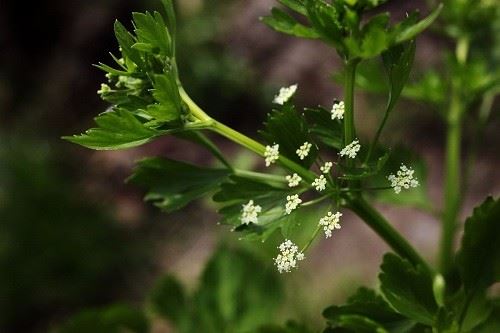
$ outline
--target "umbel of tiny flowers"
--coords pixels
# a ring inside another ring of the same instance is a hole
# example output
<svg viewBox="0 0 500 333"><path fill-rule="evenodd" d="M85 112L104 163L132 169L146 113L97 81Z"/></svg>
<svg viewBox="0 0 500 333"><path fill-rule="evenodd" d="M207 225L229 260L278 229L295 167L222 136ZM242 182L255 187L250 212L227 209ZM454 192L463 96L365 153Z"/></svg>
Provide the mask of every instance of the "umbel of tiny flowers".
<svg viewBox="0 0 500 333"><path fill-rule="evenodd" d="M360 150L361 146L359 143L359 140L356 139L345 147L339 152L339 155L343 157L346 156L352 159L356 158L357 154Z"/></svg>
<svg viewBox="0 0 500 333"><path fill-rule="evenodd" d="M402 164L396 174L396 175L392 174L387 177L391 184L396 194L399 194L403 188L405 189L414 188L419 186L419 182L414 176L414 170Z"/></svg>
<svg viewBox="0 0 500 333"><path fill-rule="evenodd" d="M331 111L331 118L332 120L339 119L339 120L343 119L345 110L345 105L343 101L341 101L334 104Z"/></svg>
<svg viewBox="0 0 500 333"><path fill-rule="evenodd" d="M313 181L312 186L315 187L316 190L320 192L326 189L327 180L326 179L324 176L325 175L321 175Z"/></svg>
<svg viewBox="0 0 500 333"><path fill-rule="evenodd" d="M258 222L258 214L262 212L262 207L258 205L254 205L254 201L250 200L247 204L242 205L242 211L240 219L243 224L247 224L252 223L257 224Z"/></svg>
<svg viewBox="0 0 500 333"><path fill-rule="evenodd" d="M312 144L308 142L304 142L304 144L299 147L296 151L296 153L302 161L305 157L307 157L312 146Z"/></svg>
<svg viewBox="0 0 500 333"><path fill-rule="evenodd" d="M294 187L298 186L302 179L297 173L292 174L294 175L288 175L287 174L286 179L288 182L288 186L290 187Z"/></svg>
<svg viewBox="0 0 500 333"><path fill-rule="evenodd" d="M279 144L274 144L271 146L267 146L266 145L264 154L266 166L268 167L279 159Z"/></svg>
<svg viewBox="0 0 500 333"><path fill-rule="evenodd" d="M297 90L298 86L299 85L295 84L288 87L284 87L280 89L279 93L275 96L273 101L274 103L279 105L283 105L294 95Z"/></svg>
<svg viewBox="0 0 500 333"><path fill-rule="evenodd" d="M302 202L303 201L299 198L298 194L294 194L296 195L288 195L287 198L287 202L285 206L285 210L286 214L289 214L299 206Z"/></svg>
<svg viewBox="0 0 500 333"><path fill-rule="evenodd" d="M320 171L325 174L328 174L333 166L333 163L331 162L327 162L322 166L320 167Z"/></svg>
<svg viewBox="0 0 500 333"><path fill-rule="evenodd" d="M305 258L303 253L299 251L298 246L294 244L294 243L287 239L282 243L278 247L280 252L274 260L275 264L277 268L280 273L289 272L293 269L297 267L297 261L301 261Z"/></svg>
<svg viewBox="0 0 500 333"><path fill-rule="evenodd" d="M332 212L328 212L327 215L320 219L319 224L321 226L323 226L324 233L326 238L330 238L332 235L333 230L342 228L341 227L340 223L340 218L343 214L337 211L334 215Z"/></svg>

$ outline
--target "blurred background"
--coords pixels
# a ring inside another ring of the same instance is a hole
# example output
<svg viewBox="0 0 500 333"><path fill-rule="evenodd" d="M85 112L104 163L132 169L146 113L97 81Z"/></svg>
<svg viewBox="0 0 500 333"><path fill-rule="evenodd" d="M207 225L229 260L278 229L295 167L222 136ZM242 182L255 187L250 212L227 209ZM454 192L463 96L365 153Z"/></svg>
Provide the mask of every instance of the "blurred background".
<svg viewBox="0 0 500 333"><path fill-rule="evenodd" d="M105 76L91 64L110 61L109 51L117 51L112 25L116 18L130 28L130 12L159 8L158 1L108 0L22 2L5 0L0 2L0 196L0 332L46 332L81 310L119 302L141 305L157 279L167 273L174 274L190 291L196 288L202 269L222 238L227 243L239 243L227 228L218 226L214 207L209 201L196 203L179 213L166 215L142 201L143 191L125 183L136 160L146 156L158 155L209 164L207 153L170 137L136 149L116 152L94 152L62 141L59 137L81 132L92 126L92 118L108 106L95 94ZM275 33L258 21L276 3L271 0L178 0L179 21L179 67L187 91L208 113L237 129L254 136L271 106L272 97L279 87L299 83L298 104L302 106L329 105L343 93L335 78L341 65L334 51L317 42L294 39ZM284 321L290 316L322 326L321 311L330 304L341 302L361 284L374 286L381 255L389 249L360 221L348 215L342 230L333 240L318 242L299 271L281 278L285 286L285 297L277 318ZM425 190L434 202L441 202L443 143L443 120L430 105L401 100L383 140L390 144L403 142L420 153L427 164L428 186ZM494 113L480 146L462 216L467 216L473 206L489 193L498 195L500 188L498 143L500 118ZM415 209L380 204L381 211L433 262L439 235L439 225L434 215ZM431 31L418 40L416 65L412 75L441 64L444 51L452 45ZM360 136L365 138L375 131L384 103L384 97L360 91L357 112ZM258 162L255 157L222 140L217 140L225 152L241 165L253 168ZM396 18L415 8L425 8L424 1L393 1L384 7ZM153 332L170 332L167 324L154 324ZM269 267L275 249L263 249ZM238 244L245 248L255 248L258 244Z"/></svg>

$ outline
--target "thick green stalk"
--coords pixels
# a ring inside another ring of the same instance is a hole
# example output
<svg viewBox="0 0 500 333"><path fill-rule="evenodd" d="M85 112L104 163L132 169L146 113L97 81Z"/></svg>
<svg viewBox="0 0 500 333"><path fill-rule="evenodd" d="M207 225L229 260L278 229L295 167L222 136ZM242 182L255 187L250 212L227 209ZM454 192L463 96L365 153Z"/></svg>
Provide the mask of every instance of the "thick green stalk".
<svg viewBox="0 0 500 333"><path fill-rule="evenodd" d="M355 213L387 243L397 254L413 263L415 265L420 265L425 268L431 273L431 270L427 263L395 228L394 229L384 217L361 197L355 197L353 198L347 198L349 208Z"/></svg>
<svg viewBox="0 0 500 333"><path fill-rule="evenodd" d="M464 112L464 106L461 100L461 89L460 78L456 77L452 79L450 104L447 116L447 132L446 147L445 168L444 211L443 216L440 255L439 261L440 269L444 274L448 273L453 263L453 248L457 225L457 220L460 209L462 195L461 180L461 150L462 128L462 116ZM458 40L456 48L456 57L460 67L466 64L469 45L469 39L464 37Z"/></svg>

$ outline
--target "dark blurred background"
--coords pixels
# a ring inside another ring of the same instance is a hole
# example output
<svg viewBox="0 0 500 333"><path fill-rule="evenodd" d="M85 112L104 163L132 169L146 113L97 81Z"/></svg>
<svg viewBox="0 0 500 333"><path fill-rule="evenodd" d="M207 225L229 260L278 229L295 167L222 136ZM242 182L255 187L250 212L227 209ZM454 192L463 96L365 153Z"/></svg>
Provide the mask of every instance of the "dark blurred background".
<svg viewBox="0 0 500 333"><path fill-rule="evenodd" d="M92 118L108 106L95 94L104 76L93 64L110 61L109 51L116 51L112 22L117 19L130 27L130 12L160 7L158 1L107 0L21 2L2 0L0 7L0 332L43 332L82 309L120 301L140 303L155 280L165 272L172 272L189 285L194 285L201 268L220 237L228 237L226 229L215 225L217 217L208 201L195 204L182 212L166 216L142 201L142 191L124 183L136 159L144 156L161 155L208 164L207 154L169 138L132 150L116 152L95 152L61 141L60 136L78 133L92 126ZM254 135L271 106L270 101L279 86L299 83L299 105L328 105L341 96L341 87L332 79L340 64L335 52L318 43L294 39L277 34L259 22L259 17L267 14L274 0L179 0L177 4L179 19L179 65L184 84L191 96L213 116L242 131ZM300 273L286 279L290 291L285 313L318 322L324 306L342 300L361 283L373 284L381 255L387 249L374 234L355 218L334 241L319 242ZM441 199L443 123L435 110L422 104L402 101L384 139L390 143L402 140L422 154L428 165L430 197L438 203ZM499 120L497 115L487 130L466 201L463 216L486 194L499 192L498 152ZM412 209L380 205L382 209L427 257L433 261L439 228L435 216ZM357 112L360 135L366 137L375 130L385 98L360 92ZM431 32L419 39L415 73L440 64L442 51L451 45ZM222 148L242 165L252 167L256 161L252 156L219 139ZM385 7L397 18L414 8L423 7L422 1L394 1Z"/></svg>

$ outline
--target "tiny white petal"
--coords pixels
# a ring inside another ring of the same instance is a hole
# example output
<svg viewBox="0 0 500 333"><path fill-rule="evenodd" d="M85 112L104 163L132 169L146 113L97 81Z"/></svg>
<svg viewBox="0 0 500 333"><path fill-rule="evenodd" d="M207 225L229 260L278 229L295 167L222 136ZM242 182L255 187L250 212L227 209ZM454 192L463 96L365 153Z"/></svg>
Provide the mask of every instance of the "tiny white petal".
<svg viewBox="0 0 500 333"><path fill-rule="evenodd" d="M258 214L262 212L262 207L258 205L254 205L254 201L250 200L247 204L242 205L242 211L240 219L243 224L256 223L254 224L258 223Z"/></svg>
<svg viewBox="0 0 500 333"><path fill-rule="evenodd" d="M332 120L339 119L339 120L343 119L345 110L345 105L343 101L341 101L334 104L331 111L331 116Z"/></svg>
<svg viewBox="0 0 500 333"><path fill-rule="evenodd" d="M340 222L340 218L343 214L337 211L334 215L332 212L328 212L327 215L320 219L319 224L321 226L323 226L323 229L325 233L325 237L328 238L332 237L332 232L336 229L340 229L341 227Z"/></svg>
<svg viewBox="0 0 500 333"><path fill-rule="evenodd" d="M280 273L289 272L293 269L297 267L297 261L304 260L305 257L303 253L299 251L298 246L289 240L286 240L278 246L280 252L274 260L275 264L277 268Z"/></svg>
<svg viewBox="0 0 500 333"><path fill-rule="evenodd" d="M391 184L396 194L399 194L403 188L405 189L414 188L419 186L419 182L414 176L414 170L405 166L403 163L400 168L397 172L396 175L392 174L387 177Z"/></svg>
<svg viewBox="0 0 500 333"><path fill-rule="evenodd" d="M328 174L333 166L333 163L331 162L327 162L322 166L320 167L320 171L325 174Z"/></svg>
<svg viewBox="0 0 500 333"><path fill-rule="evenodd" d="M349 144L339 152L339 155L343 157L346 156L347 156L352 159L354 159L357 155L361 148L361 145L359 144L359 140L355 140Z"/></svg>
<svg viewBox="0 0 500 333"><path fill-rule="evenodd" d="M286 214L289 214L299 206L302 202L302 201L296 193L295 195L287 196L287 202L285 206L285 210Z"/></svg>
<svg viewBox="0 0 500 333"><path fill-rule="evenodd" d="M298 87L297 83L288 87L284 87L280 89L279 94L275 96L273 102L276 104L281 105L285 104L296 92Z"/></svg>
<svg viewBox="0 0 500 333"><path fill-rule="evenodd" d="M265 151L264 154L266 166L268 167L279 159L279 144L275 144L271 146L269 146L269 145L265 147Z"/></svg>
<svg viewBox="0 0 500 333"><path fill-rule="evenodd" d="M291 187L295 187L299 185L302 180L302 179L298 174L294 173L292 176L288 175L287 174L286 179L288 182L288 186Z"/></svg>
<svg viewBox="0 0 500 333"><path fill-rule="evenodd" d="M320 192L326 189L327 180L326 179L324 176L325 175L321 175L313 181L312 186L315 187L316 190Z"/></svg>
<svg viewBox="0 0 500 333"><path fill-rule="evenodd" d="M308 155L312 146L312 144L308 142L303 142L305 143L296 150L296 154L298 155L301 160L304 160Z"/></svg>

